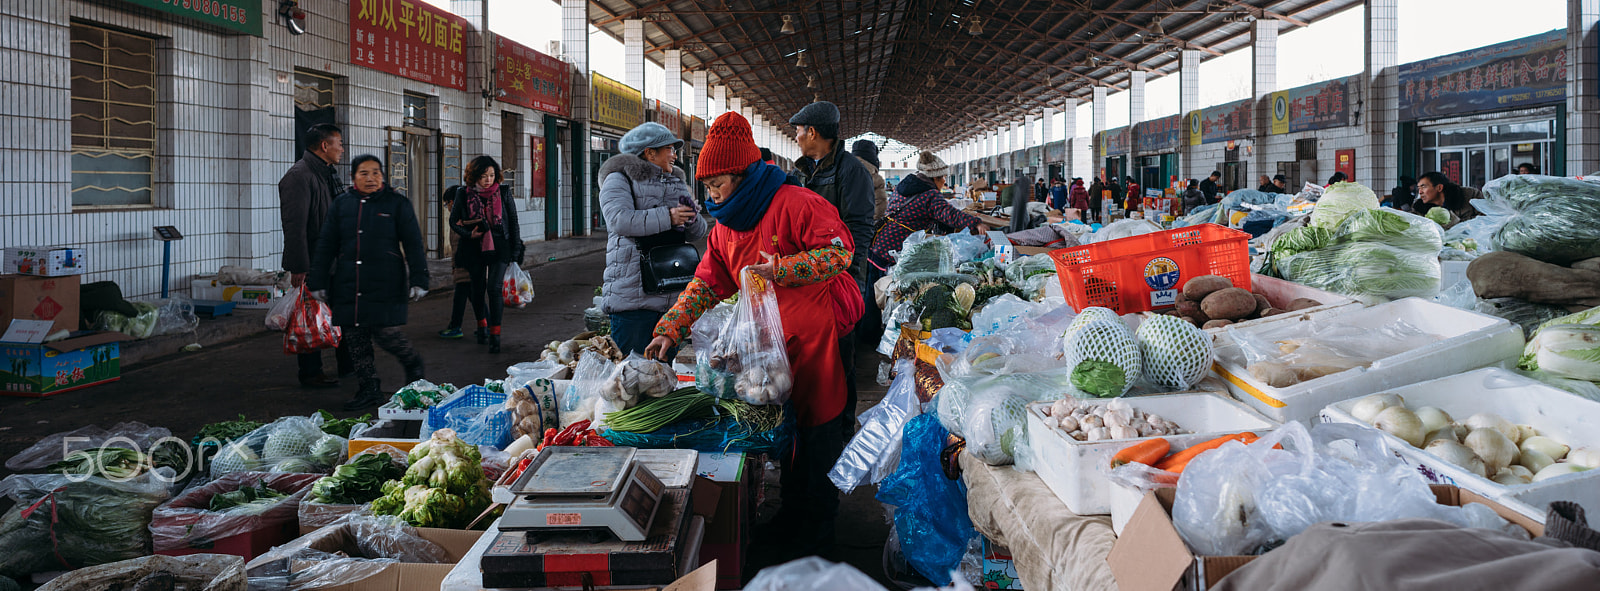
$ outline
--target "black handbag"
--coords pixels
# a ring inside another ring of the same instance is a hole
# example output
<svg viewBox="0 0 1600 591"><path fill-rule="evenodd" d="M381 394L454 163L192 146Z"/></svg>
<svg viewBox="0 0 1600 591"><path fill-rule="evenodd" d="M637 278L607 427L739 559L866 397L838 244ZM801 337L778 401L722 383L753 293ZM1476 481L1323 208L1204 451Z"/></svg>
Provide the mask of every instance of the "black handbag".
<svg viewBox="0 0 1600 591"><path fill-rule="evenodd" d="M645 294L677 293L686 287L693 278L701 258L699 251L685 240L686 232L670 229L654 235L632 238L640 256L641 285ZM624 178L628 181L630 193L633 193L633 182L624 171ZM636 201L638 195L632 194Z"/></svg>

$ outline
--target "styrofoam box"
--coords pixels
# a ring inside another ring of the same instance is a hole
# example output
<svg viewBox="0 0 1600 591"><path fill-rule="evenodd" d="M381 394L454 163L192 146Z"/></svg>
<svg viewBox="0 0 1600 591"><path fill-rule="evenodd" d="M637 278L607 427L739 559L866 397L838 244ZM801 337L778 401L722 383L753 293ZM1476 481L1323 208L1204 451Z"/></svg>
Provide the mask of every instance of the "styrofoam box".
<svg viewBox="0 0 1600 591"><path fill-rule="evenodd" d="M1483 412L1496 414L1514 423L1530 425L1545 435L1573 448L1600 448L1600 402L1593 401L1501 368L1488 368L1387 391L1401 396L1409 408L1432 406L1442 409L1458 422ZM1545 519L1547 505L1554 500L1573 500L1585 507L1600 507L1600 470L1592 470L1525 485L1507 486L1479 476L1386 433L1386 439L1398 457L1417 468L1432 483L1455 485L1488 497L1541 522ZM1327 406L1321 413L1321 421L1369 425L1353 417L1349 411L1363 397L1357 397ZM1600 525L1600 511L1589 517L1590 525Z"/></svg>
<svg viewBox="0 0 1600 591"><path fill-rule="evenodd" d="M1136 488L1113 482L1110 486L1109 495L1111 521L1114 534L1120 536L1125 526L1137 509L1146 493Z"/></svg>
<svg viewBox="0 0 1600 591"><path fill-rule="evenodd" d="M1078 515L1107 514L1111 511L1110 496L1111 484L1107 476L1110 460L1120 450L1150 438L1139 438L1082 442L1059 430L1045 427L1042 407L1051 403L1039 402L1028 406L1028 437L1037 459L1036 473L1069 509ZM1120 398L1134 409L1171 420L1190 434L1165 437L1176 451L1225 434L1252 431L1258 434L1275 428L1276 424L1254 412L1244 405L1216 393L1180 393L1174 394ZM1112 399L1078 400L1083 405L1098 406L1108 404Z"/></svg>
<svg viewBox="0 0 1600 591"><path fill-rule="evenodd" d="M1454 285L1459 281L1466 278L1466 272L1471 261L1441 260L1441 275L1440 290L1446 289Z"/></svg>
<svg viewBox="0 0 1600 591"><path fill-rule="evenodd" d="M1273 388L1251 376L1230 334L1217 335L1217 361L1212 370L1228 384L1230 394L1275 421L1313 421L1324 406L1343 400L1490 366L1520 356L1524 343L1521 327L1507 320L1460 309L1417 298L1409 298L1365 308L1344 307L1235 329L1251 333L1274 331L1294 322L1321 321L1374 330L1401 319L1423 332L1442 338L1425 346L1375 361L1369 366L1356 368L1282 388Z"/></svg>
<svg viewBox="0 0 1600 591"><path fill-rule="evenodd" d="M1252 291L1265 295L1272 306L1285 310L1289 304L1298 298L1308 298L1321 303L1321 305L1270 317L1238 322L1231 325L1237 329L1273 321L1283 320L1289 317L1301 317L1326 310L1351 307L1359 308L1362 304L1355 299L1285 280L1254 273L1252 277ZM1215 335L1225 333L1225 328L1213 328L1206 331Z"/></svg>

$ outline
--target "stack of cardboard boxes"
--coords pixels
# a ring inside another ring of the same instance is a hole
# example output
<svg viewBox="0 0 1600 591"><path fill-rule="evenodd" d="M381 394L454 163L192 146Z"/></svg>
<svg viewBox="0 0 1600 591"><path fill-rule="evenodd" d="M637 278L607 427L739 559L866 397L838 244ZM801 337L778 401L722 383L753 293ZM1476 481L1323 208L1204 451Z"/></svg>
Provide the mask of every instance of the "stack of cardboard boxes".
<svg viewBox="0 0 1600 591"><path fill-rule="evenodd" d="M0 364L0 394L18 396L41 397L120 379L120 342L126 335L110 332L88 332L45 343L46 338L63 332L77 333L80 323L79 297L80 277L86 267L86 256L82 249L70 247L38 247L24 246L4 248L0 279Z"/></svg>

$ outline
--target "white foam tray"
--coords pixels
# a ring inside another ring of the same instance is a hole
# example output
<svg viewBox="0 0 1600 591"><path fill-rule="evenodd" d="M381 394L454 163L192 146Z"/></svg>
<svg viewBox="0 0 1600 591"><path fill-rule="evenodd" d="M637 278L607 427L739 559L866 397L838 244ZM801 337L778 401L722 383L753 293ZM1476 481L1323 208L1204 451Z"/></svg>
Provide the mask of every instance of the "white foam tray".
<svg viewBox="0 0 1600 591"><path fill-rule="evenodd" d="M1585 447L1600 448L1600 402L1587 399L1500 368L1488 368L1386 391L1401 395L1408 407L1434 406L1443 410L1460 422L1481 411L1496 414L1514 423L1531 425L1545 435L1577 449ZM1600 508L1600 470L1591 470L1525 485L1507 486L1479 476L1391 435L1384 434L1396 456L1416 467L1429 482L1455 485L1491 498L1540 522L1544 521L1548 503L1557 500L1575 501L1586 508ZM1370 425L1353 417L1350 410L1362 396L1328 405L1320 414L1321 421ZM1590 511L1590 526L1600 525L1600 511Z"/></svg>
<svg viewBox="0 0 1600 591"><path fill-rule="evenodd" d="M1044 427L1042 408L1050 402L1029 404L1027 415L1029 440L1037 458L1035 472L1069 509L1078 515L1107 514L1111 512L1110 490L1112 486L1107 475L1111 458L1118 452L1151 437L1089 442L1077 441L1061 430ZM1176 451L1225 434L1252 431L1259 435L1274 428L1276 424L1239 403L1219 394L1190 392L1174 394L1121 398L1137 410L1158 415L1174 422L1191 434L1164 437ZM1082 404L1099 406L1109 403L1111 399L1079 400Z"/></svg>
<svg viewBox="0 0 1600 591"><path fill-rule="evenodd" d="M1252 334L1274 331L1296 322L1326 322L1376 330L1398 319L1441 339L1416 349L1378 360L1367 367L1360 367L1282 388L1273 388L1251 376L1230 333L1217 336L1217 361L1212 371L1227 383L1230 394L1275 421L1313 421L1323 407L1342 400L1491 366L1520 356L1524 343L1521 328L1509 321L1416 298L1409 298L1365 308L1341 307L1281 320L1274 318L1260 324L1234 329Z"/></svg>

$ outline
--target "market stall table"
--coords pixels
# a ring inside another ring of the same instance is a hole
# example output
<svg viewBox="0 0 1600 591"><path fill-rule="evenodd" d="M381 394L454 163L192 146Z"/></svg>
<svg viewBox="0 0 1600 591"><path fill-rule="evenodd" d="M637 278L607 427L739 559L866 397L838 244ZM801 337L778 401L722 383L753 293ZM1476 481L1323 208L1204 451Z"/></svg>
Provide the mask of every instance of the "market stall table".
<svg viewBox="0 0 1600 591"><path fill-rule="evenodd" d="M1117 588L1106 559L1116 539L1108 515L1079 516L1070 512L1036 475L1017 471L1012 466L990 466L963 454L960 461L968 490L968 512L977 530L994 542L1008 547L1025 589L1045 591L1064 590L1113 590Z"/></svg>

